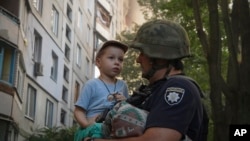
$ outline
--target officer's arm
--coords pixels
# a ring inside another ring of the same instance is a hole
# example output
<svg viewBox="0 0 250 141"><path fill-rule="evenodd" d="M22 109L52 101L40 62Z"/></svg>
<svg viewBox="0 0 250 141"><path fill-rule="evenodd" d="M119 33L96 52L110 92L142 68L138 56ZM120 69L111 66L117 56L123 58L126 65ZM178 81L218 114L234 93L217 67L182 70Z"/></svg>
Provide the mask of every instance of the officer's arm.
<svg viewBox="0 0 250 141"><path fill-rule="evenodd" d="M167 128L163 128L153 127L148 129L147 129L144 134L138 137L134 137L118 139L107 140L105 139L94 139L94 141L180 141L182 135L181 134L181 133L175 130ZM86 139L85 141L87 141Z"/></svg>

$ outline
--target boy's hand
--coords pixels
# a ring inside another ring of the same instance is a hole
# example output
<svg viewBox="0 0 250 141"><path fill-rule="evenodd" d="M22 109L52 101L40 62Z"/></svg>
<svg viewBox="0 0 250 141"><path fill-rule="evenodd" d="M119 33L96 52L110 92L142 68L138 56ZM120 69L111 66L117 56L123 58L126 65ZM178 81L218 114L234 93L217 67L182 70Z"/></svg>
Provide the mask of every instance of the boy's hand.
<svg viewBox="0 0 250 141"><path fill-rule="evenodd" d="M115 93L108 95L107 99L109 100L107 101L119 101L126 100L126 97L123 95L119 93Z"/></svg>
<svg viewBox="0 0 250 141"><path fill-rule="evenodd" d="M126 97L123 95L119 93L115 93L117 94L114 94L114 96L117 102L118 101L126 100Z"/></svg>

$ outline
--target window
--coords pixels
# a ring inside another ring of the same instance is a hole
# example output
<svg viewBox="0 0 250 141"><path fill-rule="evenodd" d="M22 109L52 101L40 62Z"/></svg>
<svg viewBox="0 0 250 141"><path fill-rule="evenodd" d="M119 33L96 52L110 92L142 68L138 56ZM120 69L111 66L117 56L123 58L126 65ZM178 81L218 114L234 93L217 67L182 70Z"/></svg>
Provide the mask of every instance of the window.
<svg viewBox="0 0 250 141"><path fill-rule="evenodd" d="M23 90L24 78L24 72L23 72L20 70L18 70L17 75L17 90L20 97L21 99L23 95L22 94Z"/></svg>
<svg viewBox="0 0 250 141"><path fill-rule="evenodd" d="M53 127L53 103L49 100L47 98L46 105L46 109L45 122L45 126L51 128Z"/></svg>
<svg viewBox="0 0 250 141"><path fill-rule="evenodd" d="M90 33L91 35L90 26L87 26L87 30L86 41L89 45L90 41L90 35L91 37Z"/></svg>
<svg viewBox="0 0 250 141"><path fill-rule="evenodd" d="M79 82L76 81L75 83L74 96L74 104L77 100L80 92L80 86Z"/></svg>
<svg viewBox="0 0 250 141"><path fill-rule="evenodd" d="M86 56L86 75L89 76L90 72L90 68L91 70L90 66L90 62L88 58Z"/></svg>
<svg viewBox="0 0 250 141"><path fill-rule="evenodd" d="M92 10L90 10L94 8L93 7L94 2L92 1L87 1L88 11L91 16L92 14Z"/></svg>
<svg viewBox="0 0 250 141"><path fill-rule="evenodd" d="M66 26L66 36L69 42L71 42L71 30L67 24Z"/></svg>
<svg viewBox="0 0 250 141"><path fill-rule="evenodd" d="M0 126L1 124L0 129L0 140L2 141L6 140L6 139L5 135L9 133L7 133L8 131L8 127L9 129L8 124L9 126L9 121L1 120L0 121Z"/></svg>
<svg viewBox="0 0 250 141"><path fill-rule="evenodd" d="M42 49L42 38L39 33L35 30L34 33L34 38L33 53L33 61L35 62L34 65L34 75L37 76L42 76L43 74L43 66L41 62L41 58L42 54L41 55Z"/></svg>
<svg viewBox="0 0 250 141"><path fill-rule="evenodd" d="M53 5L52 11L51 15L52 13L52 31L57 37L58 33L58 28L59 18L59 14L55 7Z"/></svg>
<svg viewBox="0 0 250 141"><path fill-rule="evenodd" d="M82 31L83 23L83 17L81 9L79 7L78 14L78 20L77 25L80 30L81 31Z"/></svg>
<svg viewBox="0 0 250 141"><path fill-rule="evenodd" d="M35 111L36 107L36 89L31 86L32 85L28 85L27 97L26 106L26 111L25 113L27 117L33 120L35 119L35 115L36 109Z"/></svg>
<svg viewBox="0 0 250 141"><path fill-rule="evenodd" d="M37 11L38 11L41 16L42 13L42 8L43 0L33 0L33 5Z"/></svg>
<svg viewBox="0 0 250 141"><path fill-rule="evenodd" d="M77 66L81 67L81 48L78 44L77 46L76 55L76 62Z"/></svg>
<svg viewBox="0 0 250 141"><path fill-rule="evenodd" d="M69 69L65 66L64 65L64 70L63 74L64 80L68 82L69 80Z"/></svg>
<svg viewBox="0 0 250 141"><path fill-rule="evenodd" d="M70 6L68 4L67 7L67 16L70 21L72 21L72 10Z"/></svg>
<svg viewBox="0 0 250 141"><path fill-rule="evenodd" d="M8 120L1 119L0 122L0 140L3 141L18 141L19 129L17 129L16 125L12 123Z"/></svg>
<svg viewBox="0 0 250 141"><path fill-rule="evenodd" d="M38 32L36 31L34 31L34 38L33 53L33 58L35 62L41 62L41 57L42 43L42 38Z"/></svg>
<svg viewBox="0 0 250 141"><path fill-rule="evenodd" d="M60 121L64 126L66 122L66 111L62 109L61 110Z"/></svg>
<svg viewBox="0 0 250 141"><path fill-rule="evenodd" d="M57 76L58 64L58 57L53 51L52 54L52 60L51 75L51 80L52 78L55 82L57 80Z"/></svg>
<svg viewBox="0 0 250 141"><path fill-rule="evenodd" d="M67 103L68 101L68 89L64 86L63 85L62 96L63 101Z"/></svg>
<svg viewBox="0 0 250 141"><path fill-rule="evenodd" d="M9 46L3 42L0 41L0 80L2 80L9 83L14 84L14 77L15 69L14 69L16 57L16 53L15 49L10 46Z"/></svg>
<svg viewBox="0 0 250 141"><path fill-rule="evenodd" d="M64 54L67 59L70 60L70 49L68 45L66 43L65 45L65 49Z"/></svg>

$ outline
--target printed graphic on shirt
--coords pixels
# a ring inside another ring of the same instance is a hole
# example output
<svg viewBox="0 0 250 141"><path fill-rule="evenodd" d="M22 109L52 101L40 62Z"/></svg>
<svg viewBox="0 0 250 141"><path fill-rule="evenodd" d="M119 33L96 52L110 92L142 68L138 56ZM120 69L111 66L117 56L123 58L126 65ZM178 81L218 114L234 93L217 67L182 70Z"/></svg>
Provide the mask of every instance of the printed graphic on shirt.
<svg viewBox="0 0 250 141"><path fill-rule="evenodd" d="M171 88L167 88L167 89L164 96L166 102L170 105L174 105L180 103L180 102L182 99L184 95L185 91L184 89L176 87L169 87Z"/></svg>

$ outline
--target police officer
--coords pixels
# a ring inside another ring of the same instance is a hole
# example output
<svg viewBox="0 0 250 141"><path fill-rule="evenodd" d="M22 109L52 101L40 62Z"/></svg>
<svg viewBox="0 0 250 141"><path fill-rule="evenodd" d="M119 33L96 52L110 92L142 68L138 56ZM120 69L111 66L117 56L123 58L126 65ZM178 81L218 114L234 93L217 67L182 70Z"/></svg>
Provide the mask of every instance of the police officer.
<svg viewBox="0 0 250 141"><path fill-rule="evenodd" d="M181 60L186 57L190 56L189 46L190 47L189 39L186 32L183 27L176 23L171 21L161 20L155 20L143 24L138 31L136 37L130 47L140 50L140 53L136 61L141 65L142 77L148 79L151 92L150 96L146 99L142 105L143 109L146 109L149 113L146 124L144 134L138 137L133 137L111 140L114 141L172 141L189 140L198 141L199 132L202 122L202 106L200 93L196 85L189 80L182 77L176 77L184 75L183 70L184 66ZM90 141L109 141L106 139L92 139L84 139Z"/></svg>

